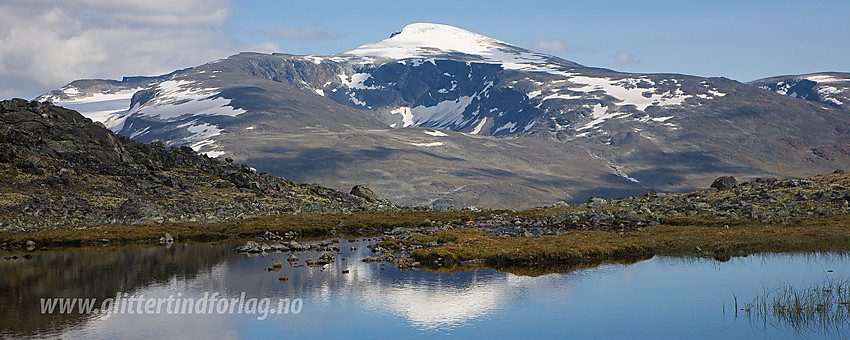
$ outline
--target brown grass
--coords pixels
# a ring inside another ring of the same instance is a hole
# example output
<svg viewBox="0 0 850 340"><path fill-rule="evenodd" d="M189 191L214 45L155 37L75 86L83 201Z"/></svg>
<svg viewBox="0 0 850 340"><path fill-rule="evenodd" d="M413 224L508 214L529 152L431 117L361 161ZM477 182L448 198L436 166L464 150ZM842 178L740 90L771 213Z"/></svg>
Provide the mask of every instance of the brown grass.
<svg viewBox="0 0 850 340"><path fill-rule="evenodd" d="M282 233L293 231L302 235L326 235L334 231L341 233L363 234L374 233L393 228L418 226L429 220L437 222L446 222L459 219L469 219L485 214L470 212L361 212L349 214L322 214L318 213L270 215L220 223L194 223L190 222L134 225L70 226L34 228L25 232L0 233L0 243L15 244L22 244L29 240L36 242L39 246L79 246L97 243L98 239L108 239L113 243L130 243L135 242L148 243L155 242L166 232L182 240L208 241L227 238L235 236L244 237L259 235L267 231Z"/></svg>
<svg viewBox="0 0 850 340"><path fill-rule="evenodd" d="M639 231L616 233L600 231L577 231L555 236L527 237L487 237L485 232L475 230L451 231L435 234L436 237L448 238L447 234L453 234L457 239L449 245L415 251L411 255L424 263L432 263L438 259L449 266L465 260L484 259L490 266L545 265L573 265L613 260L638 259L658 254L669 255L700 255L726 261L729 257L759 252L771 252L805 250L827 251L850 248L850 215L844 215L804 220L793 225L762 224L749 220L723 221L708 219L685 218L671 221L677 224L646 227Z"/></svg>

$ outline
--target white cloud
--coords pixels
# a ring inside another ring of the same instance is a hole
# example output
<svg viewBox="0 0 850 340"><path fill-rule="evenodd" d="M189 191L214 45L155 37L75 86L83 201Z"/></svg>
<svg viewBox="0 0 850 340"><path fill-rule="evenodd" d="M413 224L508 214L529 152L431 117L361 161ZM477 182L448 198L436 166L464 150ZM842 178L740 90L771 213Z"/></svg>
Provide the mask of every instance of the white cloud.
<svg viewBox="0 0 850 340"><path fill-rule="evenodd" d="M313 27L297 27L282 25L280 26L276 26L267 31L263 32L264 35L272 39L283 41L297 41L320 40L331 40L342 39L341 35L335 33L331 33L319 30Z"/></svg>
<svg viewBox="0 0 850 340"><path fill-rule="evenodd" d="M177 69L197 65L254 47L263 52L280 51L279 46L268 43L252 46L232 40L222 28L231 15L230 0L131 0L65 0L61 1L39 0L10 0L0 6L0 57L0 93L4 97L21 96L30 98L79 78L119 78L126 75L155 75L167 73Z"/></svg>
<svg viewBox="0 0 850 340"><path fill-rule="evenodd" d="M541 52L556 54L564 54L572 52L574 50L564 42L559 40L552 40L550 41L539 41L537 45L533 46L532 49Z"/></svg>
<svg viewBox="0 0 850 340"><path fill-rule="evenodd" d="M623 51L619 51L615 56L617 63L622 64L634 64L639 62L639 60L633 55L627 52Z"/></svg>

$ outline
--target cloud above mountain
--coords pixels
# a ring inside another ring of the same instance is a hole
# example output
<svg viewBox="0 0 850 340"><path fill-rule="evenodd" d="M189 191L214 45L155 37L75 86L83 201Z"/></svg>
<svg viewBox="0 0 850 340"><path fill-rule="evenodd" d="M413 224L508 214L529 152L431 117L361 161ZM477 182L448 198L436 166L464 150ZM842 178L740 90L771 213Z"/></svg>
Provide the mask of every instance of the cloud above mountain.
<svg viewBox="0 0 850 340"><path fill-rule="evenodd" d="M176 69L192 66L244 50L267 51L280 51L279 46L269 43L250 45L230 39L223 27L231 15L230 0L189 0L185 1L153 0L143 1L115 0L107 2L92 0L64 0L60 2L43 0L13 0L0 6L0 54L0 97L33 96L45 86L58 86L78 78L119 78L125 74L152 75L166 73Z"/></svg>
<svg viewBox="0 0 850 340"><path fill-rule="evenodd" d="M620 51L615 54L614 58L618 64L625 65L639 63L640 61L636 56L632 54L625 51Z"/></svg>
<svg viewBox="0 0 850 340"><path fill-rule="evenodd" d="M552 40L540 41L532 46L528 47L532 50L540 52L547 53L554 55L562 55L574 53L589 52L592 50L583 47L570 45L565 42L561 40Z"/></svg>
<svg viewBox="0 0 850 340"><path fill-rule="evenodd" d="M542 52L557 54L564 54L574 51L571 47L564 42L560 40L553 40L549 41L539 41L536 45L532 46L532 49Z"/></svg>

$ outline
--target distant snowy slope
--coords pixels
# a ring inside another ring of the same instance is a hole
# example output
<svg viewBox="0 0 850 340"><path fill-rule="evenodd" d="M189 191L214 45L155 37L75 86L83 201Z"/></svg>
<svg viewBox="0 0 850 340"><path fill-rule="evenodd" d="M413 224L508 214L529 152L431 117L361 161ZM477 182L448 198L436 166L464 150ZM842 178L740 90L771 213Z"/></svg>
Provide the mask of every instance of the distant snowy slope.
<svg viewBox="0 0 850 340"><path fill-rule="evenodd" d="M749 84L784 95L811 101L820 102L832 106L846 109L850 109L850 73L828 72L830 73L817 73L802 75L793 75L773 77L758 80L750 82Z"/></svg>

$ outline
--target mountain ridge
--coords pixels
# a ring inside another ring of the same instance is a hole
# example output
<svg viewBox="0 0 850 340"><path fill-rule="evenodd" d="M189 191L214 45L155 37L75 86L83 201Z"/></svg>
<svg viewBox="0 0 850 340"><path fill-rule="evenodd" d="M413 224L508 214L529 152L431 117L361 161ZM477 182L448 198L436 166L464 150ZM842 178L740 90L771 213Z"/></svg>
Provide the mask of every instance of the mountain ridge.
<svg viewBox="0 0 850 340"><path fill-rule="evenodd" d="M127 107L102 121L115 132L143 141L163 141L169 146L187 145L210 156L228 156L268 172L301 181L322 183L341 189L361 181L383 196L401 204L461 205L514 208L550 204L560 200L575 202L594 195L612 196L635 194L650 188L663 191L681 191L702 187L719 175L802 177L845 167L850 161L843 134L850 124L845 110L788 97L723 78L706 78L674 74L635 74L584 66L446 25L412 24L385 40L326 57L244 53L175 72L124 100ZM105 95L95 89L80 89L73 83L37 99L46 101L62 97L58 93ZM422 41L435 36L459 37L430 43ZM71 99L66 105L88 105ZM122 90L131 91L129 81Z"/></svg>
<svg viewBox="0 0 850 340"><path fill-rule="evenodd" d="M748 82L751 85L780 94L811 101L815 101L835 107L850 110L850 73L842 72L818 72L809 74L797 75L787 75L770 77Z"/></svg>

